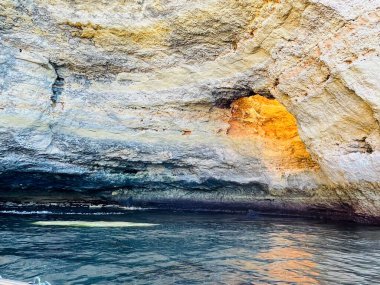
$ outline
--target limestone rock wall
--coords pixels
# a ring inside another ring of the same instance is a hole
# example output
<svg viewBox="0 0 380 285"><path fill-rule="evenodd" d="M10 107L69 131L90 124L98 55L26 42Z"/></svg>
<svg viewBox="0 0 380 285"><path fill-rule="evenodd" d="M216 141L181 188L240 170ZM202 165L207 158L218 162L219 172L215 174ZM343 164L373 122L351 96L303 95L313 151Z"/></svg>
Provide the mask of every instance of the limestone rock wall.
<svg viewBox="0 0 380 285"><path fill-rule="evenodd" d="M331 212L359 220L378 219L380 215L380 56L380 2L376 0L275 0L209 0L205 1L119 0L97 1L55 0L3 0L0 4L0 182L2 192L59 189L83 191L120 201L133 197L134 201L179 203L196 202L250 208ZM291 150L257 140L237 138L233 134L233 101L256 94L278 102L296 119L299 137L311 162L299 167L273 167L280 156L282 165L291 165Z"/></svg>

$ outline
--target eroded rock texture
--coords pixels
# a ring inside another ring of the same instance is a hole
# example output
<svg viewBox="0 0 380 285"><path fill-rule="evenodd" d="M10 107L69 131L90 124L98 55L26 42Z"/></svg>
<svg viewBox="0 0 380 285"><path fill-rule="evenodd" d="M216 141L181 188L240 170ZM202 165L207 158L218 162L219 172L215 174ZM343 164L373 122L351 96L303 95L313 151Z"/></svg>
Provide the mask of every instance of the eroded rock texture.
<svg viewBox="0 0 380 285"><path fill-rule="evenodd" d="M73 0L2 0L0 4L0 185L5 196L16 191L27 193L52 189L79 191L121 202L146 203L244 209L260 209L315 213L364 221L380 221L380 56L380 2L376 0L193 0L109 0L105 1Z"/></svg>

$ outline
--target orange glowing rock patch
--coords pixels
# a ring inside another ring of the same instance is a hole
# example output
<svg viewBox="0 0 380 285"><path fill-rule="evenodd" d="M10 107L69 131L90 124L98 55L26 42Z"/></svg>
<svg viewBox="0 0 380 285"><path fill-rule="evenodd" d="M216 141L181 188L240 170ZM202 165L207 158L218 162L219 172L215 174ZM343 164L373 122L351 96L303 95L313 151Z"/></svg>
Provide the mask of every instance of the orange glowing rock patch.
<svg viewBox="0 0 380 285"><path fill-rule="evenodd" d="M295 118L281 103L274 99L269 99L259 95L249 97L241 98L232 104L231 118L229 122L230 126L228 134L236 143L249 141L252 148L259 149L264 162L269 168L277 170L292 170L313 169L318 168L317 164L313 161L299 135Z"/></svg>

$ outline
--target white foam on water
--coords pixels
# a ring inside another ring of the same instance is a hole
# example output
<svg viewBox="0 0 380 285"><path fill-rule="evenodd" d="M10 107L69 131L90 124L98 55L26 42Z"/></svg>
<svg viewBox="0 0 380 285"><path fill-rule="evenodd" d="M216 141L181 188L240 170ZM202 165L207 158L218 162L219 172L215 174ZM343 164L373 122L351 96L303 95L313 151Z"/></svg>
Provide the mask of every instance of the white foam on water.
<svg viewBox="0 0 380 285"><path fill-rule="evenodd" d="M24 215L39 214L43 215L50 214L54 214L53 212L49 211L26 211L8 210L2 210L1 212L0 210L0 214L7 214Z"/></svg>
<svg viewBox="0 0 380 285"><path fill-rule="evenodd" d="M1 209L0 214L24 215L91 215L122 215L126 213L124 211L141 211L153 209L153 208L130 207L118 207L123 211L116 212L104 212L100 211L92 212L80 212L50 211L31 211L9 210L2 210ZM92 207L90 207L90 209L95 209Z"/></svg>
<svg viewBox="0 0 380 285"><path fill-rule="evenodd" d="M98 221L38 221L32 223L33 225L44 226L54 226L75 227L93 227L112 228L133 227L149 227L158 226L159 224L144 223L124 222L120 222Z"/></svg>
<svg viewBox="0 0 380 285"><path fill-rule="evenodd" d="M43 211L27 211L7 210L2 210L4 211L0 211L0 214L4 214L21 215L91 215L89 216L96 215L122 215L126 213L124 212L63 212Z"/></svg>

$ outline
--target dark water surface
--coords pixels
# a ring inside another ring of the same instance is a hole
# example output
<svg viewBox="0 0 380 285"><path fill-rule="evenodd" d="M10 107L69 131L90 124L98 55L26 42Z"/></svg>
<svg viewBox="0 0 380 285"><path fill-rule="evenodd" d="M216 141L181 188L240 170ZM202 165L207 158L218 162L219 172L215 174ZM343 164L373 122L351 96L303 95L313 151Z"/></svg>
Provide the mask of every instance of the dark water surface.
<svg viewBox="0 0 380 285"><path fill-rule="evenodd" d="M380 228L346 224L324 223L320 221L289 218L257 217L216 213L197 213L146 211L128 211L127 213L116 215L20 215L0 214L0 276L26 281L31 281L35 276L39 276L55 285L62 284L380 284ZM34 224L41 221L60 222L65 221L65 225ZM133 222L139 225L117 224L107 222ZM69 221L78 221L75 227ZM158 224L148 226L143 223Z"/></svg>

